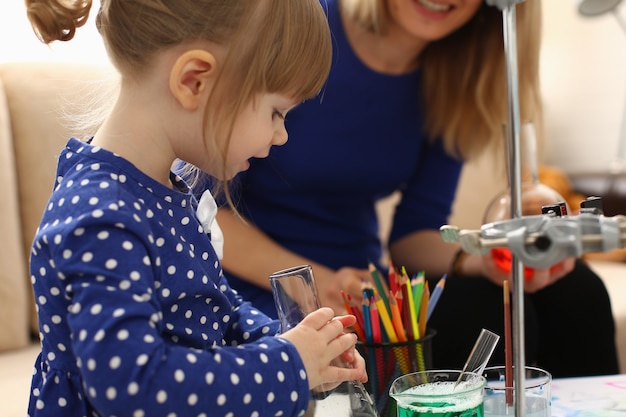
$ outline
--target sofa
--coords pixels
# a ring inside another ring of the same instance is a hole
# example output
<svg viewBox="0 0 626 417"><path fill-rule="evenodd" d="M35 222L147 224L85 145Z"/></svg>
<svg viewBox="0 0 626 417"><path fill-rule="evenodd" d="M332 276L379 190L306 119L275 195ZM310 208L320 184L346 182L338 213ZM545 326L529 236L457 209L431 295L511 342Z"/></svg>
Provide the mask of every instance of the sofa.
<svg viewBox="0 0 626 417"><path fill-rule="evenodd" d="M31 241L53 184L57 155L70 134L72 107L68 105L74 101L88 105L103 98L107 94L92 94L93 89L105 91L115 79L115 73L109 67L80 64L45 62L16 62L0 64L0 184L4 198L0 200L0 232L4 242L0 255L0 417L25 416L32 365L38 352L36 315L28 275L28 256ZM489 200L504 187L501 159L489 151L465 167L450 223L465 228L479 227L484 209ZM617 335L622 368L626 373L626 298L619 296L626 293L626 263L591 260L591 265L605 281L610 293L618 329ZM381 236L386 236L395 195L379 204L381 220Z"/></svg>

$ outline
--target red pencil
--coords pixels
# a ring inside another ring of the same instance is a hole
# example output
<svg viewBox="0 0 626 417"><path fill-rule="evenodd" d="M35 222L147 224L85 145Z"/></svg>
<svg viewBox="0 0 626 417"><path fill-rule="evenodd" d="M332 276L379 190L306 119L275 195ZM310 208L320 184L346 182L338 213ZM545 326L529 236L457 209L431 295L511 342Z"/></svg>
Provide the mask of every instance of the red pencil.
<svg viewBox="0 0 626 417"><path fill-rule="evenodd" d="M373 300L370 300L370 311L372 331L372 336L374 343L382 343L382 337L380 321L379 315L378 308L376 304Z"/></svg>
<svg viewBox="0 0 626 417"><path fill-rule="evenodd" d="M389 267L388 278L390 293L394 293L397 292L398 288L397 283L397 274L395 269L391 260L389 260Z"/></svg>
<svg viewBox="0 0 626 417"><path fill-rule="evenodd" d="M364 324L362 316L360 310L357 308L352 306L350 302L351 300L350 296L346 294L342 289L341 294L344 302L344 306L348 314L351 314L355 316L357 320L353 326L357 334L359 339L364 341L366 338L364 331Z"/></svg>

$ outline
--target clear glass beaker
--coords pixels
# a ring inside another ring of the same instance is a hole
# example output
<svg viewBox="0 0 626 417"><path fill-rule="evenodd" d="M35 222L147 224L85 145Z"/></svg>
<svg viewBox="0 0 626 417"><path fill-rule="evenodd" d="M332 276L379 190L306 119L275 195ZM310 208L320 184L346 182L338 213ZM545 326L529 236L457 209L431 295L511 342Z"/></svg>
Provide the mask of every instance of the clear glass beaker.
<svg viewBox="0 0 626 417"><path fill-rule="evenodd" d="M411 373L397 378L390 387L389 395L397 401L398 417L434 417L438 416L459 417L481 417L483 413L483 392L486 382L484 377L474 373L455 370L429 370L427 371Z"/></svg>
<svg viewBox="0 0 626 417"><path fill-rule="evenodd" d="M272 273L269 278L276 307L281 325L281 331L285 332L295 326L308 314L320 308L312 269L311 265L303 265ZM378 416L372 399L362 383L355 381L348 381L335 386L324 386L315 387L311 392L311 400L307 415L323 417L332 415L338 417L373 417ZM351 365L344 363L337 357L333 362L334 365L347 367Z"/></svg>

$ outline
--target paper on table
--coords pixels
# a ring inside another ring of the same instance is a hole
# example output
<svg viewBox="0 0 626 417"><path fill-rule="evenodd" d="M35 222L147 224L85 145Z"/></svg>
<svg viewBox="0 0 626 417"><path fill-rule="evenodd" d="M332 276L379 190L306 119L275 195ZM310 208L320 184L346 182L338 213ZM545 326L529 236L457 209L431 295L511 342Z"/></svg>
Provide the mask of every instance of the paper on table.
<svg viewBox="0 0 626 417"><path fill-rule="evenodd" d="M609 417L626 416L626 374L618 375L577 378L570 378L554 379L551 384L552 396L552 417Z"/></svg>

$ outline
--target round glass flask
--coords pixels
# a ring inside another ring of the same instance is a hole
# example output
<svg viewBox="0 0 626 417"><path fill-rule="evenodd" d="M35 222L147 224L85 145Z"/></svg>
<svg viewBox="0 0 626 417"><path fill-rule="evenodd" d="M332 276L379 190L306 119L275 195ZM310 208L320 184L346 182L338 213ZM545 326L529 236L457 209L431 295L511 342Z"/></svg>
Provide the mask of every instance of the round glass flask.
<svg viewBox="0 0 626 417"><path fill-rule="evenodd" d="M526 216L542 214L542 207L565 204L565 214L569 211L563 197L558 192L539 181L537 155L537 144L535 128L533 122L523 122L520 127L521 206L521 215ZM483 224L495 222L512 218L511 211L511 186L510 169L507 169L508 180L509 186L495 197L486 208L483 220ZM510 273L512 268L512 254L508 248L492 248L491 254L496 266L505 273ZM526 280L532 279L534 272L533 268L524 266L524 276ZM510 144L506 143L505 150L507 163L510 168L511 155L509 151Z"/></svg>

